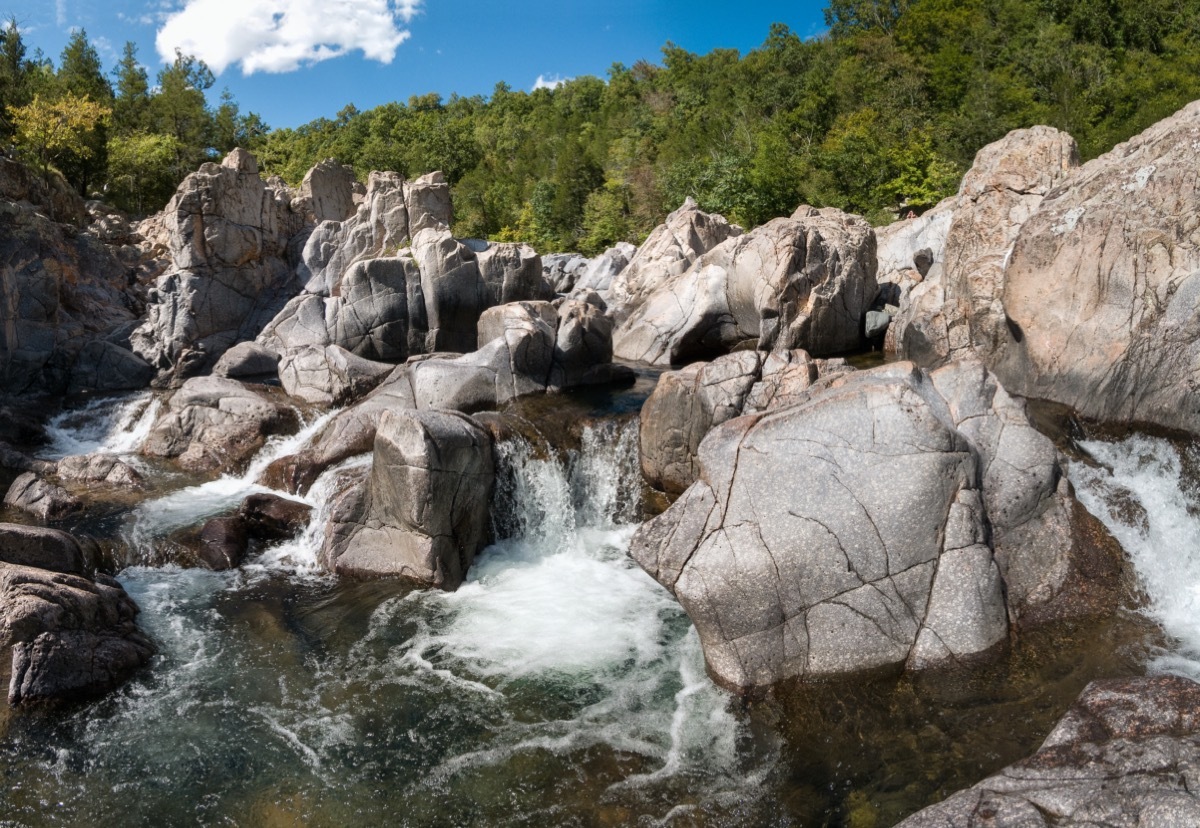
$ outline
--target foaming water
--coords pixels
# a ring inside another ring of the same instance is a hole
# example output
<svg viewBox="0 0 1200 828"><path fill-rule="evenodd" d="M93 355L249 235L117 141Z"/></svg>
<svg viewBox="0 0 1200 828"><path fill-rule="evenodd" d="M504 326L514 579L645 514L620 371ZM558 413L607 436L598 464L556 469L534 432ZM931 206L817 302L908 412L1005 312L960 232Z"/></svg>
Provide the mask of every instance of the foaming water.
<svg viewBox="0 0 1200 828"><path fill-rule="evenodd" d="M51 419L46 428L48 444L39 454L45 459L55 460L71 455L102 453L125 455L136 452L149 433L161 409L161 398L148 391L129 396L107 397L91 400L83 407L62 412Z"/></svg>
<svg viewBox="0 0 1200 828"><path fill-rule="evenodd" d="M1118 442L1088 441L1080 444L1096 464L1073 463L1069 472L1079 500L1094 515L1101 520L1130 556L1148 600L1146 611L1173 640L1173 647L1152 660L1151 669L1180 673L1200 680L1200 493L1186 471L1186 459L1169 440L1136 434Z"/></svg>
<svg viewBox="0 0 1200 828"><path fill-rule="evenodd" d="M309 532L234 573L134 567L121 580L142 608L142 625L161 647L151 670L118 692L61 722L23 718L0 744L0 769L8 784L8 818L30 825L118 822L125 824L362 824L447 825L674 824L759 825L772 805L758 790L778 756L774 740L752 738L743 717L706 678L698 638L679 606L626 556L639 496L635 434L611 428L589 433L580 452L568 458L538 458L523 444L501 448L502 489L495 510L502 540L481 554L466 584L454 594L410 590L390 580L361 583L310 577L332 494L369 466L370 456L353 459L323 474L308 496L317 511Z"/></svg>

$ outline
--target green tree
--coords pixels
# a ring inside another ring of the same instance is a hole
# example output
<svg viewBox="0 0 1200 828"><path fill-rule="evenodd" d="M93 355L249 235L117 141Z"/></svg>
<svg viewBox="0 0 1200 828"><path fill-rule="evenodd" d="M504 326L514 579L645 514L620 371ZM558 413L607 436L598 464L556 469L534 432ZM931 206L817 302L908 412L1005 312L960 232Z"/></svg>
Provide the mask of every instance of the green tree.
<svg viewBox="0 0 1200 828"><path fill-rule="evenodd" d="M132 213L142 215L161 208L170 198L178 183L173 169L178 152L175 138L169 135L144 133L110 138L108 153L109 198L120 208Z"/></svg>
<svg viewBox="0 0 1200 828"><path fill-rule="evenodd" d="M157 76L158 91L151 99L149 109L150 132L172 136L176 155L173 172L179 181L209 157L213 118L204 94L215 82L214 76L203 61L177 50L172 64L162 69Z"/></svg>
<svg viewBox="0 0 1200 828"><path fill-rule="evenodd" d="M58 88L65 94L93 102L111 112L113 101L112 88L104 74L98 52L88 40L85 30L79 29L73 33L62 53L56 77ZM72 185L86 197L90 188L102 178L107 166L107 119L100 119L92 129L85 134L86 152L65 152L57 163Z"/></svg>
<svg viewBox="0 0 1200 828"><path fill-rule="evenodd" d="M10 141L15 132L15 127L11 121L9 110L27 104L31 97L29 86L30 63L26 58L26 48L15 19L11 17L0 32L0 141Z"/></svg>
<svg viewBox="0 0 1200 828"><path fill-rule="evenodd" d="M11 112L16 128L17 147L37 167L48 181L51 165L65 158L86 158L91 151L95 131L110 114L110 110L87 98L78 97L69 91L56 100L46 100L39 94L26 106L12 108Z"/></svg>
<svg viewBox="0 0 1200 828"><path fill-rule="evenodd" d="M120 137L140 132L148 127L148 111L150 104L150 93L148 77L145 68L138 62L136 43L126 42L119 62L113 73L116 80L115 97L113 108L113 132Z"/></svg>

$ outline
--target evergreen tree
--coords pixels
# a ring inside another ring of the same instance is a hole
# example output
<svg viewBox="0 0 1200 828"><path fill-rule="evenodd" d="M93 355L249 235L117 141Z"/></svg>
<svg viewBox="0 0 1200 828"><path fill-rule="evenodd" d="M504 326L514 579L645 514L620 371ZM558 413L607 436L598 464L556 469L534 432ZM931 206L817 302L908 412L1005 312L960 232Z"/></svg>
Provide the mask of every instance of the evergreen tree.
<svg viewBox="0 0 1200 828"><path fill-rule="evenodd" d="M113 100L112 87L103 72L100 58L95 48L88 40L85 30L79 29L73 33L62 53L59 68L56 74L57 86L61 94L92 102L107 111L111 111ZM85 197L91 188L102 179L107 166L107 150L108 136L105 122L102 118L86 134L84 151L64 153L58 161L59 167L72 185Z"/></svg>
<svg viewBox="0 0 1200 828"><path fill-rule="evenodd" d="M125 42L122 57L113 73L116 80L115 97L113 108L113 131L115 135L125 136L144 131L148 126L148 113L150 102L150 94L148 78L145 68L137 61L137 46L132 42Z"/></svg>

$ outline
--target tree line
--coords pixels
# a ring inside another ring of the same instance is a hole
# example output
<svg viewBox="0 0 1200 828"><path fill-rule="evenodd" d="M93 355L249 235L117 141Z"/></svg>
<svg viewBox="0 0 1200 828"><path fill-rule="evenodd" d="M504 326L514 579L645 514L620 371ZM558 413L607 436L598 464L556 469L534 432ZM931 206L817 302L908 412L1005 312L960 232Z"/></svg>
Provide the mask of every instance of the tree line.
<svg viewBox="0 0 1200 828"><path fill-rule="evenodd" d="M182 55L162 72L153 94L138 85L132 46L114 74L106 167L93 159L90 178L67 162L61 168L78 187L101 174L117 202L141 210L157 207L195 162L240 142L257 152L262 167L296 185L311 165L327 157L352 165L361 177L374 169L395 170L412 177L440 168L452 183L457 235L532 242L540 250L600 251L619 240L638 242L687 196L747 227L790 213L801 203L847 209L882 224L909 210L922 211L953 192L979 148L1016 128L1048 123L1075 136L1086 160L1101 153L1200 96L1200 0L832 0L826 11L827 34L805 39L780 24L752 51L716 50L702 56L668 43L659 62L612 66L606 78L578 77L555 88L524 92L499 82L489 97L421 95L361 112L352 106L298 128L267 130L255 116L242 117L228 97L217 110L205 110L194 93L213 84L204 64ZM118 139L169 145L171 162L155 187L131 180ZM34 74L79 75L70 45L54 74L44 66ZM7 38L0 78L0 102L9 103ZM102 94L99 86L75 94Z"/></svg>

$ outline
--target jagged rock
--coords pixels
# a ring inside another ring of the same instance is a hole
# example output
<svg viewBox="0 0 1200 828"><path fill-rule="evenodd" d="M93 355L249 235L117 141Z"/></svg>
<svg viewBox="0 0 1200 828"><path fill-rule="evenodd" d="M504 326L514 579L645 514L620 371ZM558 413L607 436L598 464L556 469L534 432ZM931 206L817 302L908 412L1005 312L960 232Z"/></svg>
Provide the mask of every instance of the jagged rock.
<svg viewBox="0 0 1200 828"><path fill-rule="evenodd" d="M621 242L589 262L579 275L571 289L578 291L594 291L606 294L610 292L613 283L635 258L638 248L628 242Z"/></svg>
<svg viewBox="0 0 1200 828"><path fill-rule="evenodd" d="M55 468L55 474L61 482L108 485L129 488L141 488L145 480L138 471L114 455L101 453L86 455L70 456L60 459Z"/></svg>
<svg viewBox="0 0 1200 828"><path fill-rule="evenodd" d="M467 416L446 411L388 412L383 415L375 438L372 471L365 487L354 487L336 504L321 561L327 569L347 576L397 576L424 585L453 591L461 584L475 556L488 541L489 507L494 479L491 439L486 431Z"/></svg>
<svg viewBox="0 0 1200 828"><path fill-rule="evenodd" d="M255 342L244 342L234 346L224 353L213 368L213 374L220 377L231 378L265 377L278 375L279 354Z"/></svg>
<svg viewBox="0 0 1200 828"><path fill-rule="evenodd" d="M475 253L481 276L488 293L488 306L504 305L511 302L531 300L547 300L553 297L553 289L544 279L541 258L532 247L522 244L508 244L486 243L486 247Z"/></svg>
<svg viewBox="0 0 1200 828"><path fill-rule="evenodd" d="M863 317L877 293L875 235L865 220L831 209L801 208L789 219L776 219L751 232L726 241L700 258L690 269L657 288L614 334L615 354L624 359L667 365L714 357L750 343L762 350L802 348L822 356L854 349L861 342Z"/></svg>
<svg viewBox="0 0 1200 828"><path fill-rule="evenodd" d="M83 503L64 489L51 483L32 472L27 472L15 478L4 499L4 505L32 514L42 520L58 520L83 509Z"/></svg>
<svg viewBox="0 0 1200 828"><path fill-rule="evenodd" d="M61 175L51 173L43 176L24 164L0 156L0 199L33 208L52 221L71 225L80 229L84 228L91 222L86 203Z"/></svg>
<svg viewBox="0 0 1200 828"><path fill-rule="evenodd" d="M1002 297L1005 281L1005 267L1020 229L1053 187L1079 165L1078 148L1070 136L1053 128L1041 126L1014 131L980 150L959 188L944 251L944 267L910 293L911 310L902 306L893 343L900 354L928 367L973 351L988 363L1006 333Z"/></svg>
<svg viewBox="0 0 1200 828"><path fill-rule="evenodd" d="M553 289L556 294L563 294L570 293L575 287L582 275L590 267L591 261L578 253L551 254L542 256L543 266L543 278Z"/></svg>
<svg viewBox="0 0 1200 828"><path fill-rule="evenodd" d="M114 579L99 574L92 578L9 564L0 564L0 679L10 673L8 701L13 705L73 699L113 690L147 662L156 648L136 627L137 606Z"/></svg>
<svg viewBox="0 0 1200 828"><path fill-rule="evenodd" d="M305 218L290 209L291 195L286 189L274 189L259 177L255 158L243 150L233 150L220 165L208 163L185 179L163 213L172 264L149 294L146 322L132 335L132 350L156 368L161 377L181 378L209 369L228 348L240 341L253 339L300 288L288 253L294 239L306 230Z"/></svg>
<svg viewBox="0 0 1200 828"><path fill-rule="evenodd" d="M1200 825L1200 802L1192 782L1200 757L1200 685L1178 675L1095 681L1087 687L1034 755L904 820L898 828L946 828L982 824L999 828L1089 828L1093 826L1139 826L1143 828Z"/></svg>
<svg viewBox="0 0 1200 828"><path fill-rule="evenodd" d="M293 204L294 212L309 214L316 225L326 221L342 221L355 214L356 209L353 199L355 179L351 166L339 164L335 159L327 159L317 164L306 173L300 189L301 204Z"/></svg>
<svg viewBox="0 0 1200 828"><path fill-rule="evenodd" d="M28 567L62 573L85 576L91 568L88 556L82 546L72 535L55 529L14 524L0 523L0 563L16 566Z"/></svg>
<svg viewBox="0 0 1200 828"><path fill-rule="evenodd" d="M93 340L83 347L72 368L69 383L68 393L78 393L88 391L140 390L148 387L155 376L155 370L138 355L125 348L107 341Z"/></svg>
<svg viewBox="0 0 1200 828"><path fill-rule="evenodd" d="M722 685L741 690L770 685L785 678L823 676L898 665L919 668L984 652L1007 638L1010 616L1017 624L1096 609L1070 593L1093 556L1094 523L1071 497L1052 444L1029 425L1022 408L978 362L955 362L928 376L907 362L820 379L797 405L731 420L715 428L699 447L700 477L667 512L642 526L632 542L631 555L678 598L699 632L710 674ZM1105 573L1115 594L1121 566L1116 563Z"/></svg>
<svg viewBox="0 0 1200 828"><path fill-rule="evenodd" d="M1195 432L1200 430L1200 407L1192 379L1200 359L1200 319L1196 312L1200 290L1200 224L1194 206L1200 198L1200 183L1195 174L1195 147L1200 145L1200 102L1196 102L1077 170L1049 193L1021 230L1006 270L1003 303L1008 316L1002 353L996 357L995 370L1012 392L1066 404L1086 417L1115 422L1143 422Z"/></svg>
<svg viewBox="0 0 1200 828"><path fill-rule="evenodd" d="M611 381L610 369L613 355L613 324L602 308L586 301L570 298L560 304L556 320L557 328L552 368L546 386L558 390L594 384L603 384Z"/></svg>
<svg viewBox="0 0 1200 828"><path fill-rule="evenodd" d="M421 177L410 183L405 192L405 201L410 218L410 233L414 238L419 231L426 229L444 230L449 228L452 223L453 217L450 189L442 173L438 170Z"/></svg>
<svg viewBox="0 0 1200 828"><path fill-rule="evenodd" d="M199 377L188 380L171 398L167 410L154 425L140 451L146 456L175 459L185 468L196 471L234 470L240 467L261 448L268 436L293 431L299 426L295 411L234 380L216 377Z"/></svg>
<svg viewBox="0 0 1200 828"><path fill-rule="evenodd" d="M679 209L669 215L664 223L654 230L625 267L613 279L609 288L617 322L622 322L639 307L645 299L688 270L702 256L727 240L740 234L740 228L729 224L723 216L702 212L695 201L689 197Z"/></svg>
<svg viewBox="0 0 1200 828"><path fill-rule="evenodd" d="M199 542L196 549L197 557L204 566L214 571L223 571L236 568L241 565L248 548L248 537L245 523L239 515L213 518L205 522L199 533Z"/></svg>

